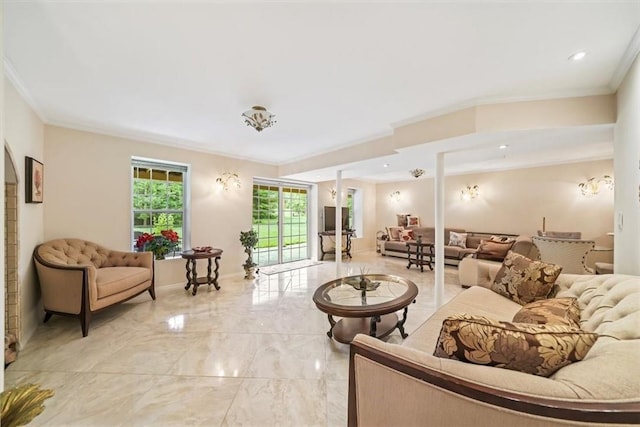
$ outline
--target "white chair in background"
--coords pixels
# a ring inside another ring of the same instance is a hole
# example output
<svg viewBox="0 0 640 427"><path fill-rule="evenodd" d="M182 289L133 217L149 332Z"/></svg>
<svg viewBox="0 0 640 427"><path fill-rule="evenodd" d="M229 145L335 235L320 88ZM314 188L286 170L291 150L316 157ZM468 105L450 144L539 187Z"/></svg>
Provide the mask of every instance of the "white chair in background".
<svg viewBox="0 0 640 427"><path fill-rule="evenodd" d="M563 267L562 273L567 274L595 274L595 271L586 265L586 256L595 246L595 241L591 240L585 240L567 239L533 236L532 239L539 252L539 257L541 261L560 265Z"/></svg>

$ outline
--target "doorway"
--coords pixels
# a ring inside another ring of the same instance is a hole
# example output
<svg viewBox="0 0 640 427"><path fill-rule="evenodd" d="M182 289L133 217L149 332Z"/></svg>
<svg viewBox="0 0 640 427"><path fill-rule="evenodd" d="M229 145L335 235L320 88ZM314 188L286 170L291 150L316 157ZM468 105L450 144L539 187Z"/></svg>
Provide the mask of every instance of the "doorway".
<svg viewBox="0 0 640 427"><path fill-rule="evenodd" d="M265 266L309 259L308 237L308 204L309 186L289 183L277 183L265 181L255 181L253 188L253 228L258 234L258 243L255 253L256 261L259 266Z"/></svg>
<svg viewBox="0 0 640 427"><path fill-rule="evenodd" d="M18 271L19 248L18 231L18 177L12 157L5 146L5 225L5 299L5 366L16 360L21 327L20 310L20 299Z"/></svg>

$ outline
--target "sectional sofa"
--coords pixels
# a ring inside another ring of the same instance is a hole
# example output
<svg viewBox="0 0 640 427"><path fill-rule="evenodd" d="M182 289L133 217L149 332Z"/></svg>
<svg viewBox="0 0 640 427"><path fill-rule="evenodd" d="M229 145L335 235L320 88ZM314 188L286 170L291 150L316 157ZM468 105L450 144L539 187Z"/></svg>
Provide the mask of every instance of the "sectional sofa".
<svg viewBox="0 0 640 427"><path fill-rule="evenodd" d="M476 253L482 240L489 240L493 236L499 236L508 237L515 240L511 250L529 257L533 247L530 236L519 236L511 234L497 233L473 232L468 232L463 229L457 228L445 228L444 242L445 240L444 252L445 258L444 263L450 265L458 265L461 261L468 256ZM414 239L409 240L395 239L392 232L387 231L387 240L381 242L380 252L382 256L407 257L407 247L406 243ZM415 237L420 236L423 242L435 242L435 227L407 226L403 229L412 231ZM466 233L467 235L465 248L448 244L451 240L451 232L462 233ZM501 259L497 258L493 261L501 261Z"/></svg>
<svg viewBox="0 0 640 427"><path fill-rule="evenodd" d="M576 297L580 308L579 321L581 330L598 333L597 341L583 359L564 366L548 377L507 369L434 356L443 321L449 316L465 313L508 321L521 309L521 305L483 286L474 286L457 295L414 331L401 345L388 343L365 335L357 335L351 346L349 382L349 425L520 426L640 424L640 365L637 358L640 353L640 277L619 275L582 276L561 274L556 282L558 289L557 297ZM500 266L488 265L491 270Z"/></svg>

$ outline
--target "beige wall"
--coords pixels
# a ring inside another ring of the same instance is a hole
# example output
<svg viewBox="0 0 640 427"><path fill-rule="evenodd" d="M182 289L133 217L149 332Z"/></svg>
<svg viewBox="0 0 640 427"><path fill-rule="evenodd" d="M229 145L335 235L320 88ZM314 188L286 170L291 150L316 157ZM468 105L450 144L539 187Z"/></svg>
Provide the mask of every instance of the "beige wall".
<svg viewBox="0 0 640 427"><path fill-rule="evenodd" d="M342 180L343 195L344 193L342 205L346 207L346 189L353 188L362 191L363 211L363 229L357 231L357 237L352 240L352 252L375 249L376 219L376 184L350 179L346 179ZM318 230L323 230L323 210L324 206L335 206L337 202L332 198L330 190L335 187L335 181L326 181L318 184Z"/></svg>
<svg viewBox="0 0 640 427"><path fill-rule="evenodd" d="M614 272L619 273L640 275L640 119L640 60L636 57L635 61L625 78L618 92L618 118L615 130L614 152L615 170L617 181L615 192L615 249Z"/></svg>
<svg viewBox="0 0 640 427"><path fill-rule="evenodd" d="M191 168L191 246L210 245L224 250L220 267L221 275L241 273L245 255L239 241L239 232L251 228L252 192L252 180L254 176L273 177L277 171L275 167L203 153L98 134L51 126L45 126L45 149L46 167L45 240L66 237L76 237L90 240L115 249L129 250L131 242L131 157L135 156L189 164ZM156 272L158 285L184 281L184 261L177 259L157 262ZM214 181L225 170L239 173L242 185L241 189L232 188L226 193Z"/></svg>
<svg viewBox="0 0 640 427"><path fill-rule="evenodd" d="M46 204L52 201L51 187L48 181L50 168L44 155L44 127L42 122L34 112L21 97L11 83L5 80L4 101L4 119L5 127L4 138L18 176L18 238L19 242L18 279L20 288L21 320L22 325L21 338L23 344L27 341L41 321L43 313L39 301L40 296L36 273L32 261L32 254L35 246L43 241L44 231L43 215ZM25 186L25 156L29 156L45 163L44 184L44 194L45 202L41 204L24 204Z"/></svg>
<svg viewBox="0 0 640 427"><path fill-rule="evenodd" d="M480 174L452 176L445 177L445 226L463 228L470 231L523 234L535 234L537 230L542 228L542 218L546 216L546 230L581 231L584 239L596 239L597 244L612 247L611 237L605 234L613 230L613 191L605 190L593 198L582 197L577 184L591 177L600 177L613 172L612 160L599 161ZM377 189L377 227L382 230L386 226L396 224L396 213L409 213L420 216L423 225L434 226L434 204L433 179L429 178L386 184L378 184ZM460 200L460 190L468 185L479 185L480 195L476 200L466 201ZM394 200L388 195L395 190L401 191L399 202Z"/></svg>

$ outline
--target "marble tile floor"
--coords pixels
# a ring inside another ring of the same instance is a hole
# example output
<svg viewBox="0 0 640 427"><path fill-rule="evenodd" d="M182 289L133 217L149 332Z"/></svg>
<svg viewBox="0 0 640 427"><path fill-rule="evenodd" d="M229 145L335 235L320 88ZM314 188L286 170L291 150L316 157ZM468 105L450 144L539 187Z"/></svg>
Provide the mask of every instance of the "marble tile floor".
<svg viewBox="0 0 640 427"><path fill-rule="evenodd" d="M237 426L345 426L347 421L348 345L338 343L325 336L329 326L326 316L315 307L311 297L318 286L337 277L334 261L326 261L320 265L268 276L262 275L254 282L236 278L221 278L221 291L201 287L195 297L184 290L183 283L158 287L155 303L146 293L94 316L88 336L83 339L77 319L55 316L46 324L40 325L17 359L5 372L5 388L24 383L35 383L55 391L55 396L46 401L46 410L29 425L36 426ZM354 254L354 259L342 263L342 275L359 274L362 266L370 273L396 274L413 280L420 289L416 304L411 305L405 329L409 334L434 311L434 272L406 268L405 260L369 252ZM445 302L461 291L455 267L445 267ZM402 339L396 329L385 341L400 343Z"/></svg>

